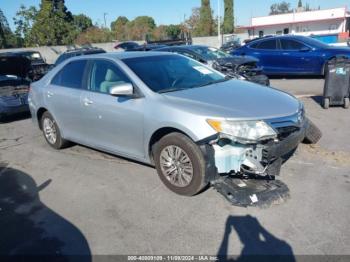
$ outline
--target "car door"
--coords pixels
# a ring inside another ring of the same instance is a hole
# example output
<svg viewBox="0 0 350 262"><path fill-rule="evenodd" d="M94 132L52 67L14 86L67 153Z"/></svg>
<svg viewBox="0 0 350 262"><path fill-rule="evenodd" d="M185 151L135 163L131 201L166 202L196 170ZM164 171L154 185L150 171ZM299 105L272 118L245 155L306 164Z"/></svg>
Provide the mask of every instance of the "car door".
<svg viewBox="0 0 350 262"><path fill-rule="evenodd" d="M278 48L278 42L275 38L273 39L264 40L254 43L248 47L250 50L249 55L251 55L259 59L259 61L258 65L263 67L263 70L265 74L278 74L283 66L283 62L281 58L280 50Z"/></svg>
<svg viewBox="0 0 350 262"><path fill-rule="evenodd" d="M319 67L319 57L317 53L310 47L298 41L291 39L280 39L281 46L283 58L285 62L284 73L289 74L308 74L317 72Z"/></svg>
<svg viewBox="0 0 350 262"><path fill-rule="evenodd" d="M80 118L82 111L81 100L81 96L84 85L84 77L86 70L87 60L76 60L68 63L55 75L45 90L45 98L46 106L57 122L63 134L64 138L75 141L79 141L83 140L84 133L81 124L81 118Z"/></svg>
<svg viewBox="0 0 350 262"><path fill-rule="evenodd" d="M143 159L145 155L143 141L144 98L122 97L116 97L109 94L109 90L113 87L118 85L132 82L129 78L120 68L115 62L104 59L97 59L89 61L88 87L88 91L83 92L82 101L84 109L81 117L83 118L85 128L84 132L89 139L89 144L95 147L112 152Z"/></svg>

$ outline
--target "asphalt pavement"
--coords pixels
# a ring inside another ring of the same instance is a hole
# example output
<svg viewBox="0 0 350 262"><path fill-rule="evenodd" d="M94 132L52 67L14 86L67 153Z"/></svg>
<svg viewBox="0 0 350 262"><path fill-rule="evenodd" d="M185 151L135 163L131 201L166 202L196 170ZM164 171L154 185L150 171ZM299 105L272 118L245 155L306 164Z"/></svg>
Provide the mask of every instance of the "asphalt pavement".
<svg viewBox="0 0 350 262"><path fill-rule="evenodd" d="M309 117L322 129L323 136L318 146L301 145L293 156L283 165L279 179L288 186L289 196L263 208L255 207L244 208L233 206L212 188L194 197L184 197L176 195L165 188L159 179L154 168L145 165L76 145L57 152L48 146L39 130L33 126L30 119L13 119L0 125L0 161L2 166L0 173L0 254L13 253L27 253L84 254L88 260L97 260L91 255L108 255L123 254L128 255L163 254L176 255L193 254L200 255L283 254L298 258L302 255L350 255L350 139L350 111L340 107L323 110L318 102L323 83L323 79L292 79L282 80L274 79L272 85L299 96L304 103Z"/></svg>

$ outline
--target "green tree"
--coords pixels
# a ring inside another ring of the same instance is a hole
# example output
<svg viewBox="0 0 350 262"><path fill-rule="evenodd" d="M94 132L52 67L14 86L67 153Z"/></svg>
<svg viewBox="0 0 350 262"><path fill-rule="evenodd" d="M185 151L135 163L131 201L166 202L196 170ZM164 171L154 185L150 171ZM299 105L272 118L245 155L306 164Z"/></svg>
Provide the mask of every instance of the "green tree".
<svg viewBox="0 0 350 262"><path fill-rule="evenodd" d="M111 29L117 40L126 40L128 37L127 30L127 26L126 26L129 21L125 16L119 16L116 20L111 23Z"/></svg>
<svg viewBox="0 0 350 262"><path fill-rule="evenodd" d="M175 39L180 35L181 31L181 25L176 25L172 24L168 26L167 26L165 30L168 38L173 39Z"/></svg>
<svg viewBox="0 0 350 262"><path fill-rule="evenodd" d="M22 45L27 46L31 46L34 42L32 38L31 32L33 25L33 24L38 13L37 9L33 6L31 6L27 8L23 5L21 5L19 11L16 12L16 17L13 18L16 28L15 33L18 38L22 40Z"/></svg>
<svg viewBox="0 0 350 262"><path fill-rule="evenodd" d="M201 36L209 36L213 34L213 24L212 11L210 5L210 0L201 0L200 16L198 28L198 34Z"/></svg>
<svg viewBox="0 0 350 262"><path fill-rule="evenodd" d="M292 13L294 11L289 7L291 6L290 3L284 1L280 3L276 3L272 5L271 4L270 11L270 15L275 15L288 13Z"/></svg>
<svg viewBox="0 0 350 262"><path fill-rule="evenodd" d="M232 0L224 0L224 15L223 28L223 32L224 34L228 34L233 33L234 29L234 1Z"/></svg>
<svg viewBox="0 0 350 262"><path fill-rule="evenodd" d="M76 44L83 45L95 43L101 43L108 42L112 41L113 36L110 30L109 30L105 28L101 28L94 26L89 28L85 31L79 34L75 41Z"/></svg>
<svg viewBox="0 0 350 262"><path fill-rule="evenodd" d="M153 18L148 16L140 16L133 19L135 20L129 21L126 25L126 26L128 33L128 38L132 40L145 40L147 36L148 35L152 35L153 32L156 27L155 23Z"/></svg>
<svg viewBox="0 0 350 262"><path fill-rule="evenodd" d="M0 48L10 48L18 46L20 43L15 35L11 30L9 26L8 21L4 14L2 10L0 8Z"/></svg>
<svg viewBox="0 0 350 262"><path fill-rule="evenodd" d="M191 32L192 36L199 36L199 30L200 12L200 8L198 7L192 9L192 13L190 17L186 20L184 25L187 31L190 32Z"/></svg>
<svg viewBox="0 0 350 262"><path fill-rule="evenodd" d="M73 43L74 40L78 33L75 29L73 17L71 13L67 9L64 4L64 0L42 0L41 2L40 9L37 15L31 31L31 36L35 44L40 45L64 45Z"/></svg>
<svg viewBox="0 0 350 262"><path fill-rule="evenodd" d="M298 8L302 8L303 7L302 0L299 0L298 3Z"/></svg>
<svg viewBox="0 0 350 262"><path fill-rule="evenodd" d="M160 25L154 29L152 34L153 38L151 39L156 40L161 40L167 38L167 27L169 26L164 25Z"/></svg>
<svg viewBox="0 0 350 262"><path fill-rule="evenodd" d="M308 2L305 7L305 11L312 11L312 9L309 4Z"/></svg>
<svg viewBox="0 0 350 262"><path fill-rule="evenodd" d="M87 16L83 14L78 14L80 15L73 15L73 17L74 25L76 29L79 33L82 32L86 31L89 28L93 26L92 19Z"/></svg>

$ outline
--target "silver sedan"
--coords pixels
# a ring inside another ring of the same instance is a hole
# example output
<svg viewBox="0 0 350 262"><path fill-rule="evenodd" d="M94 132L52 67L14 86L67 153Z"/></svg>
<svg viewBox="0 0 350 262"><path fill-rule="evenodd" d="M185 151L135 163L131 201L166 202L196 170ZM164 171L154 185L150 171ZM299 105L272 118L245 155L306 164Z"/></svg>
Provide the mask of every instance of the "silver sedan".
<svg viewBox="0 0 350 262"><path fill-rule="evenodd" d="M149 164L155 165L160 178L170 190L183 195L194 195L201 191L217 174L235 174L274 175L279 172L281 157L296 148L304 138L308 122L304 115L303 105L294 97L286 93L247 82L227 79L224 75L200 63L180 55L155 52L126 52L92 55L70 59L56 67L43 78L31 85L29 103L34 123L38 124L49 144L56 149L64 148L70 141Z"/></svg>

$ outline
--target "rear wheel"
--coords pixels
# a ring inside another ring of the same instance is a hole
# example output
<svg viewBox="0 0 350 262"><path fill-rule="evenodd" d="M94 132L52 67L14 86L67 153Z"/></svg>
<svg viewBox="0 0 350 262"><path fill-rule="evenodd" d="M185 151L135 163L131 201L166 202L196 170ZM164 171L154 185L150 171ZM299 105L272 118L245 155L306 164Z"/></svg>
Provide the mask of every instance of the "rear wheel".
<svg viewBox="0 0 350 262"><path fill-rule="evenodd" d="M206 167L203 155L199 147L188 137L180 133L171 133L160 139L154 146L152 150L156 167L159 177L168 189L180 195L192 196L198 193L206 186L205 179Z"/></svg>
<svg viewBox="0 0 350 262"><path fill-rule="evenodd" d="M68 141L67 141L61 137L61 133L58 126L56 122L50 113L46 111L42 116L41 121L41 125L44 136L46 140L50 146L56 149L61 149L67 146L68 145Z"/></svg>
<svg viewBox="0 0 350 262"><path fill-rule="evenodd" d="M344 98L344 108L347 109L348 109L350 105L350 101L349 98Z"/></svg>
<svg viewBox="0 0 350 262"><path fill-rule="evenodd" d="M324 109L328 109L330 104L330 99L328 98L324 98L323 101L323 107Z"/></svg>

